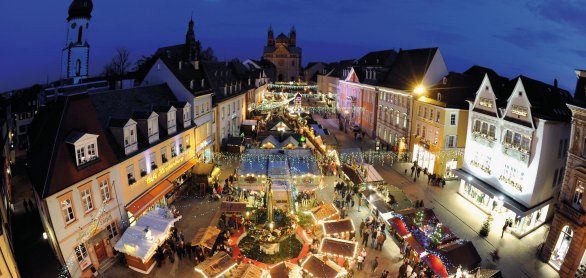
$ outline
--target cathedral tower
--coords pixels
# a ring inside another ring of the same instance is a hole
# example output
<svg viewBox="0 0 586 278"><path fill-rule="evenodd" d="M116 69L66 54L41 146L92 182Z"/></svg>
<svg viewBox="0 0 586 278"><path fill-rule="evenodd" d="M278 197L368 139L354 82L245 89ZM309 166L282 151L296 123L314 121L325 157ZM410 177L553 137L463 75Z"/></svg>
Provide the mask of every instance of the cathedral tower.
<svg viewBox="0 0 586 278"><path fill-rule="evenodd" d="M272 27L272 26L273 25L269 26L268 35L268 40L267 45L270 46L274 46L275 44L274 35Z"/></svg>
<svg viewBox="0 0 586 278"><path fill-rule="evenodd" d="M291 26L293 27L291 28L289 36L290 42L289 41L290 46L295 47L296 45L296 31L295 26Z"/></svg>
<svg viewBox="0 0 586 278"><path fill-rule="evenodd" d="M199 60L200 50L200 45L199 41L196 41L194 29L194 22L192 18L190 19L188 26L188 30L186 34L186 40L185 44L187 49L187 57L188 61L194 61Z"/></svg>
<svg viewBox="0 0 586 278"><path fill-rule="evenodd" d="M67 30L67 37L66 44L62 51L62 78L72 80L74 84L80 83L82 79L88 78L89 58L89 51L90 47L88 41L89 22L91 18L91 13L93 9L93 4L91 0L73 0L69 7L67 21L68 25Z"/></svg>

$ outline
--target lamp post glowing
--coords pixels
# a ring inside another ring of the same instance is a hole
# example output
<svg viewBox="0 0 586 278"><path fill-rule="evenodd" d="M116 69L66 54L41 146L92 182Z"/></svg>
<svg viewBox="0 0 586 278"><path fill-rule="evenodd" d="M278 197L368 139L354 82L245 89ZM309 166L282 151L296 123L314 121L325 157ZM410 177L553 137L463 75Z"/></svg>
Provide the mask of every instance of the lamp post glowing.
<svg viewBox="0 0 586 278"><path fill-rule="evenodd" d="M419 94L421 94L425 92L426 90L424 86L420 85L419 85L414 89L414 93Z"/></svg>

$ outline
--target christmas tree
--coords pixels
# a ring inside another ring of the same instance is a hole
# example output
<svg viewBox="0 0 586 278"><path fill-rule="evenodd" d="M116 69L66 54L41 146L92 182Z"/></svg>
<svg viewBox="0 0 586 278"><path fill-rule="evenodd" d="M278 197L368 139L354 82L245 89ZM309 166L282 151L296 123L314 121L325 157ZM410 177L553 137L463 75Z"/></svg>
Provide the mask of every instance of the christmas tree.
<svg viewBox="0 0 586 278"><path fill-rule="evenodd" d="M483 237L487 237L489 233L491 224L491 219L490 215L484 222L479 233L479 235Z"/></svg>
<svg viewBox="0 0 586 278"><path fill-rule="evenodd" d="M422 211L418 211L420 212L417 212L413 220L415 224L419 227L423 226L422 225L424 214L424 212Z"/></svg>
<svg viewBox="0 0 586 278"><path fill-rule="evenodd" d="M438 223L434 230L434 231L430 236L430 246L433 248L435 248L441 244L442 240L442 230L441 228L442 224L440 223Z"/></svg>

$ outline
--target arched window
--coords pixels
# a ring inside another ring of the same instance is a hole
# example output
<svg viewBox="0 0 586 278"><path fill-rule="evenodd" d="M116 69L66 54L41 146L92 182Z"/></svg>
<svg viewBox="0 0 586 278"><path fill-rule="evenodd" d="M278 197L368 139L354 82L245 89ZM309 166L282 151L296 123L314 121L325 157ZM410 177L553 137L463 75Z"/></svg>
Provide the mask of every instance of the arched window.
<svg viewBox="0 0 586 278"><path fill-rule="evenodd" d="M82 42L83 27L81 25L78 31L78 35L77 42L79 44L83 43Z"/></svg>
<svg viewBox="0 0 586 278"><path fill-rule="evenodd" d="M561 232L555 247L550 259L550 263L557 269L560 269L565 259L566 254L567 254L571 244L573 233L572 229L568 226L564 226Z"/></svg>
<svg viewBox="0 0 586 278"><path fill-rule="evenodd" d="M76 76L80 76L81 74L81 62L78 58L76 61L75 72L76 72Z"/></svg>

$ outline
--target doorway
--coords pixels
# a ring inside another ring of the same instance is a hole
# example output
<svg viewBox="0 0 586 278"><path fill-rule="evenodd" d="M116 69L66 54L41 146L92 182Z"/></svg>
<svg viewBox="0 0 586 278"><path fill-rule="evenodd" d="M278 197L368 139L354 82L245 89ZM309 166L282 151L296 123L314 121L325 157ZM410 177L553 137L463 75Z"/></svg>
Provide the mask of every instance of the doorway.
<svg viewBox="0 0 586 278"><path fill-rule="evenodd" d="M103 240L100 240L99 242L94 245L94 251L98 260L98 262L102 262L106 257L107 259L107 254L105 248L105 246Z"/></svg>

